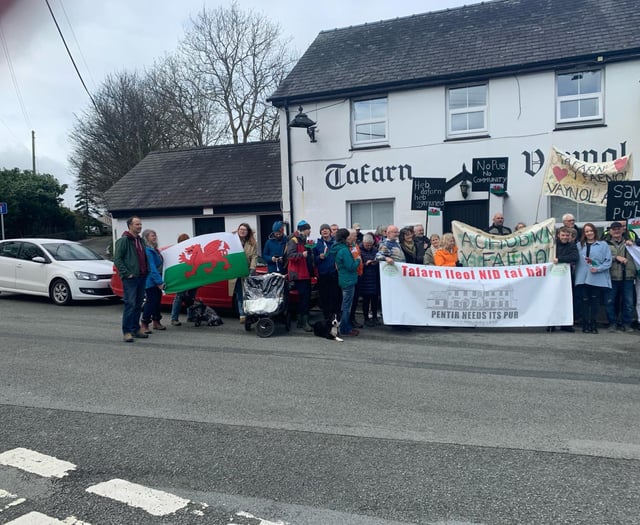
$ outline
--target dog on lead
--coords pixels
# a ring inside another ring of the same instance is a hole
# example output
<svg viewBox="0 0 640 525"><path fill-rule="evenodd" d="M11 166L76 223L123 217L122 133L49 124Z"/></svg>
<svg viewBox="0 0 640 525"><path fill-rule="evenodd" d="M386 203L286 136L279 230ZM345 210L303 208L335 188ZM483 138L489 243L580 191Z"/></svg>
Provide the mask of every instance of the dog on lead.
<svg viewBox="0 0 640 525"><path fill-rule="evenodd" d="M195 301L192 305L187 308L187 321L194 322L194 326L198 327L203 324L210 326L218 326L224 323L221 318L214 309L199 301Z"/></svg>
<svg viewBox="0 0 640 525"><path fill-rule="evenodd" d="M335 314L331 319L316 322L313 327L314 329L314 335L320 337L327 339L336 341L340 342L344 341L338 336L339 330L339 322Z"/></svg>

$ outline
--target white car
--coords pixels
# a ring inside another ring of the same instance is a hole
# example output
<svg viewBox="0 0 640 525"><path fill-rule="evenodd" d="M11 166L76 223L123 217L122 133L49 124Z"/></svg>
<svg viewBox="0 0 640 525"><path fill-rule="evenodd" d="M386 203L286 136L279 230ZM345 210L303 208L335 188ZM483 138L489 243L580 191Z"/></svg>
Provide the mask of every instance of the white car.
<svg viewBox="0 0 640 525"><path fill-rule="evenodd" d="M0 241L0 291L43 296L50 297L56 305L68 305L74 300L86 300L115 297L111 288L110 283L113 272L113 264L82 244L75 242L57 239L36 239L24 238Z"/></svg>

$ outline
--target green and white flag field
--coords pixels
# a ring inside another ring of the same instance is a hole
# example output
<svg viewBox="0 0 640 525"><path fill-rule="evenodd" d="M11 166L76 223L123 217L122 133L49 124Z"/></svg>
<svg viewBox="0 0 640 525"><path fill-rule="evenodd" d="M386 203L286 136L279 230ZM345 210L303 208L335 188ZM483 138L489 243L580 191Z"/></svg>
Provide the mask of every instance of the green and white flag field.
<svg viewBox="0 0 640 525"><path fill-rule="evenodd" d="M249 272L247 261L241 242L236 234L228 233L214 233L194 237L172 246L162 251L164 262L164 279L167 293L176 293L221 281L247 276Z"/></svg>

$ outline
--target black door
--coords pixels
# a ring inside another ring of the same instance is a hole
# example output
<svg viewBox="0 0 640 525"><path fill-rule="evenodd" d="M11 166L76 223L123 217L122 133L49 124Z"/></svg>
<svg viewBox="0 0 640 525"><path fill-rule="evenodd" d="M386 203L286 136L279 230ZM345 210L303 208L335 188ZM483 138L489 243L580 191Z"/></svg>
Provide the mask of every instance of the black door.
<svg viewBox="0 0 640 525"><path fill-rule="evenodd" d="M456 201L452 202L448 201L445 203L443 217L443 233L451 232L451 221L456 220L485 231L489 223L489 200L474 200L472 201Z"/></svg>

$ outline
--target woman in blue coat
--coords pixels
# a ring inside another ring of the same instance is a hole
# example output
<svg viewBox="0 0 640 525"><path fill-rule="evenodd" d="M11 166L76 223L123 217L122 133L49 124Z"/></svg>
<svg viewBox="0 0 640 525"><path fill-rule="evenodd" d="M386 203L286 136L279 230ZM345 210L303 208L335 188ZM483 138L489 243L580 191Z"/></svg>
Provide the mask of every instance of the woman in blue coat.
<svg viewBox="0 0 640 525"><path fill-rule="evenodd" d="M158 249L158 241L156 231L148 229L142 232L142 236L145 241L149 272L147 276L145 293L146 297L145 303L143 309L141 323L141 331L147 334L151 333L150 325L153 320L153 329L158 330L166 330L165 326L161 324L161 303L162 295L165 285L162 277L163 265L163 258Z"/></svg>
<svg viewBox="0 0 640 525"><path fill-rule="evenodd" d="M597 324L597 315L602 299L603 291L611 287L610 269L612 264L611 250L606 242L598 241L596 227L591 223L586 223L582 230L582 237L578 245L579 256L576 266L576 288L582 303L583 333L598 333Z"/></svg>

